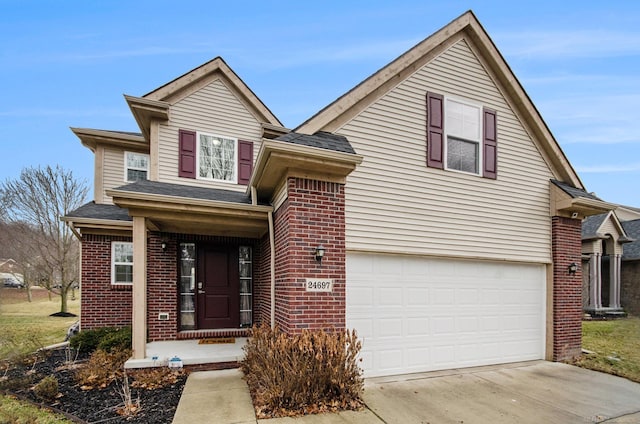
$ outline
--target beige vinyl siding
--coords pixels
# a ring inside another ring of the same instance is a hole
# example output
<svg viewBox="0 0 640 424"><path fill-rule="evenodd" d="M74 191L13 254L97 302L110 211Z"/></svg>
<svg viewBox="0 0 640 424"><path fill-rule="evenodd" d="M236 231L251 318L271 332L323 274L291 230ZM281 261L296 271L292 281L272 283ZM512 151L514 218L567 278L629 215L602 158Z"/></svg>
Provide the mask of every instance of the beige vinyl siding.
<svg viewBox="0 0 640 424"><path fill-rule="evenodd" d="M261 125L232 91L218 78L206 86L172 105L170 111L170 121L166 124L161 124L159 128L159 155L158 159L159 173L159 181L164 182L204 187L243 191L246 190L246 186L222 182L215 182L207 180L182 178L178 177L178 133L179 129L191 130L253 142L254 161L260 148L261 132Z"/></svg>
<svg viewBox="0 0 640 424"><path fill-rule="evenodd" d="M113 199L106 195L106 190L122 186L126 184L124 177L124 151L119 149L111 149L105 147L104 151L103 168L103 202L111 204Z"/></svg>
<svg viewBox="0 0 640 424"><path fill-rule="evenodd" d="M348 138L357 152L365 157L363 162L348 178L346 189L346 241L348 250L355 250L537 262L550 262L549 180L552 174L530 137L466 42L460 40L428 64L380 98L337 131ZM426 116L425 95L428 91L465 98L496 110L498 115L498 180L492 180L453 171L426 168Z"/></svg>
<svg viewBox="0 0 640 424"><path fill-rule="evenodd" d="M600 227L598 232L604 235L611 235L615 242L608 241L604 240L601 242L605 243L608 242L608 254L623 254L623 246L617 242L621 234L615 223L614 222L614 217L610 217L604 221ZM611 246L615 247L613 252L611 252Z"/></svg>

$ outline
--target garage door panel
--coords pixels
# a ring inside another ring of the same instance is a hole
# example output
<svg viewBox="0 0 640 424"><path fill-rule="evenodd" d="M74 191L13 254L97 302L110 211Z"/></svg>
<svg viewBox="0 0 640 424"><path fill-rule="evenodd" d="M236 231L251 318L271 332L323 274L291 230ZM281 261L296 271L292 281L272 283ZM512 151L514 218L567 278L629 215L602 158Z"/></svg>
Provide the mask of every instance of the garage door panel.
<svg viewBox="0 0 640 424"><path fill-rule="evenodd" d="M347 326L357 330L363 342L362 365L367 376L426 371L456 367L482 365L544 358L544 335L545 265L478 262L368 254L347 254Z"/></svg>

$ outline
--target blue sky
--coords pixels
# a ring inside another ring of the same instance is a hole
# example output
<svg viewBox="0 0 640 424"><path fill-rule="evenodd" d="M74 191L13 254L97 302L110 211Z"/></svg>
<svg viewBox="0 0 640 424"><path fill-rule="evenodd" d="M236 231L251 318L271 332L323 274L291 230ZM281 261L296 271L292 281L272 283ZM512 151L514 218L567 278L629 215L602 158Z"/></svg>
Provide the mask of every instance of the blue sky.
<svg viewBox="0 0 640 424"><path fill-rule="evenodd" d="M23 167L60 164L88 182L92 182L93 156L70 131L69 126L132 131L139 131L122 95L142 95L219 55L223 58L288 128L293 128L383 66L467 10L472 8L528 93L588 189L605 200L640 207L640 1L527 2L505 1L299 1L110 1L57 1L0 0L0 180L17 177Z"/></svg>

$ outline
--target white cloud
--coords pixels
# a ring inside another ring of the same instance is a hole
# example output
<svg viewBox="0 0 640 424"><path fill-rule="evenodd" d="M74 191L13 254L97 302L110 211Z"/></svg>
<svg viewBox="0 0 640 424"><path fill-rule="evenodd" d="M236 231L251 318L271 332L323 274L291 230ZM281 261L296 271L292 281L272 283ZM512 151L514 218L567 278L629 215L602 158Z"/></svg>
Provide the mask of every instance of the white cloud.
<svg viewBox="0 0 640 424"><path fill-rule="evenodd" d="M497 32L493 36L502 52L509 58L559 59L592 58L614 57L640 54L640 35L636 32L631 32L596 30L564 30L560 31L539 31Z"/></svg>
<svg viewBox="0 0 640 424"><path fill-rule="evenodd" d="M76 110L66 109L58 109L36 108L32 109L26 108L16 109L0 110L0 117L24 118L47 117L86 117L99 116L122 117L130 117L131 115L129 111L124 108L120 109L80 109Z"/></svg>
<svg viewBox="0 0 640 424"><path fill-rule="evenodd" d="M612 164L594 165L591 166L587 165L578 165L574 168L580 173L595 173L602 174L615 173L632 172L636 172L640 171L640 163L631 163L633 164L628 164L610 165Z"/></svg>

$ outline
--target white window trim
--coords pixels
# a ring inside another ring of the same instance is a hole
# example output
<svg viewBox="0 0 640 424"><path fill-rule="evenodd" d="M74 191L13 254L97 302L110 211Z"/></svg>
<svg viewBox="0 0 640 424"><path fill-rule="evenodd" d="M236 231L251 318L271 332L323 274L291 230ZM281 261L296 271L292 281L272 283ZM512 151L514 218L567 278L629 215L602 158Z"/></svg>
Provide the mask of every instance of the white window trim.
<svg viewBox="0 0 640 424"><path fill-rule="evenodd" d="M130 263L126 262L115 262L115 248L116 244L126 244L133 245L133 242L113 241L111 244L111 285L129 286L133 286L133 282L129 283L130 282L115 282L116 277L116 273L115 269L116 265L131 265L133 268L133 262Z"/></svg>
<svg viewBox="0 0 640 424"><path fill-rule="evenodd" d="M148 154L136 152L125 151L124 154L124 181L127 182L134 182L128 180L128 169L146 171L147 173L147 180L149 179L149 175L150 155ZM147 157L147 168L143 168L131 167L128 166L128 156L129 154L133 154L142 155Z"/></svg>
<svg viewBox="0 0 640 424"><path fill-rule="evenodd" d="M197 131L196 134L196 168L195 173L196 179L224 183L233 184L237 184L238 178L238 139L234 137L216 134ZM234 141L234 167L235 165L234 180L227 180L203 177L200 176L200 135L222 138Z"/></svg>
<svg viewBox="0 0 640 424"><path fill-rule="evenodd" d="M483 114L484 106L480 103L474 102L467 99L455 96L445 95L444 100L443 112L444 116L443 155L444 169L450 171L470 175L482 177L483 157L483 127L484 123ZM448 144L449 134L448 130L449 126L447 110L448 101L452 101L478 108L479 112L479 132L477 140L468 139L453 135L450 137L460 140L470 142L477 143L478 147L478 159L477 166L478 172L476 173L450 168L448 166Z"/></svg>

